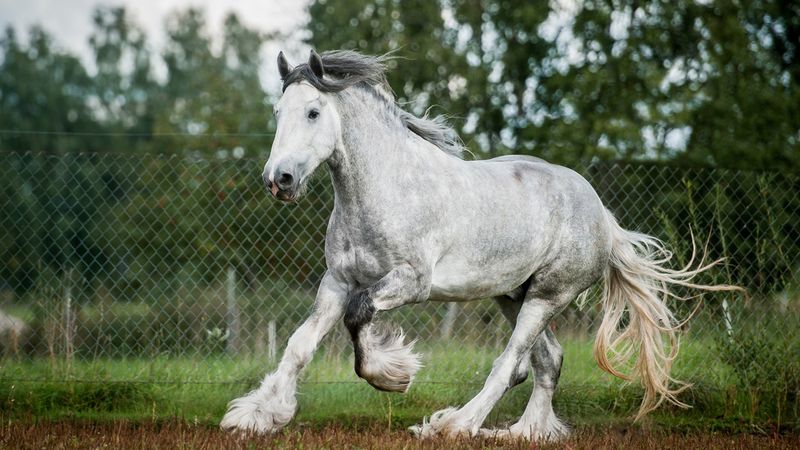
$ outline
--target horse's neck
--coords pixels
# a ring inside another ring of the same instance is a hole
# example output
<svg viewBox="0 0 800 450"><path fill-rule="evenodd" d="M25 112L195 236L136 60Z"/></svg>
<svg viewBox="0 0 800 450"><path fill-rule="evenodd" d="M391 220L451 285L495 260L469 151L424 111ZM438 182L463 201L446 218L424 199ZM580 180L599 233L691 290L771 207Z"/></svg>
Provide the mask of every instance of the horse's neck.
<svg viewBox="0 0 800 450"><path fill-rule="evenodd" d="M371 205L377 195L386 188L387 177L392 175L403 176L403 172L408 170L407 166L399 162L397 153L403 150L398 148L398 142L389 135L377 132L368 135L356 136L343 136L341 149L336 149L340 154L335 156L334 163L330 165L337 203L350 209L357 206L362 207Z"/></svg>
<svg viewBox="0 0 800 450"><path fill-rule="evenodd" d="M424 169L426 156L423 151L431 151L421 147L421 141L413 137L405 128L384 119L385 112L377 113L369 108L354 108L343 114L342 125L343 132L341 148L337 148L330 164L337 204L346 209L348 213L358 213L367 208L371 214L380 205L381 198L390 192L394 181L414 177L416 172Z"/></svg>

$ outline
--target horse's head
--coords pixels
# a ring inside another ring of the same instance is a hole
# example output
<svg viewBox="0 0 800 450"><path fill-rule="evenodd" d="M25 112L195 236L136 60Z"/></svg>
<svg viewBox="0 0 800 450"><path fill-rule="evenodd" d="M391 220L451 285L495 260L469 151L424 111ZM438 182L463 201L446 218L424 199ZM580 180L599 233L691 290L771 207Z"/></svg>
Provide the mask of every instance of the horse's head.
<svg viewBox="0 0 800 450"><path fill-rule="evenodd" d="M284 93L273 109L277 122L277 128L270 155L263 172L263 179L267 188L276 199L288 202L296 200L302 192L308 179L318 166L331 156L340 138L340 118L330 95L315 88L306 80L311 76L322 79L325 73L322 60L318 54L312 50L308 63L292 69L281 51L278 57L278 68L284 83Z"/></svg>

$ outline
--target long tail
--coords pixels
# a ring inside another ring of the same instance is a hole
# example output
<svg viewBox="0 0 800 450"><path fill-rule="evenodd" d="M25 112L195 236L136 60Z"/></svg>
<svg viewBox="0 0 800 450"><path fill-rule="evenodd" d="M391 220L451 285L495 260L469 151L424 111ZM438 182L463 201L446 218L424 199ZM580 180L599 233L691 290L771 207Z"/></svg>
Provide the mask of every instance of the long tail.
<svg viewBox="0 0 800 450"><path fill-rule="evenodd" d="M728 285L705 285L692 282L693 278L722 261L704 262L704 256L695 265L695 247L693 242L692 258L686 266L678 270L665 267L672 255L658 238L622 229L610 212L606 211L612 239L610 262L604 274L603 301L604 315L595 340L594 355L599 367L615 376L628 380L634 378L621 372L616 368L634 358L633 375L640 377L645 393L635 420L642 417L666 401L682 407L688 407L676 397L689 385L671 377L670 372L673 361L677 355L679 345L677 331L681 324L677 321L667 305L667 298L689 299L670 292L670 286L681 286L706 291L744 291L740 287ZM626 311L628 320L620 329L620 324Z"/></svg>

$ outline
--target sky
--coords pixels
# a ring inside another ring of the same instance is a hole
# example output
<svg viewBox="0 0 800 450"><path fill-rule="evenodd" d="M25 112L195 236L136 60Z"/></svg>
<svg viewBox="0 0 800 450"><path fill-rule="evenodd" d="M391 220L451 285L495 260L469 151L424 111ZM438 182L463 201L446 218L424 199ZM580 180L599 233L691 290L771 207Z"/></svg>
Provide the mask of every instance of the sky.
<svg viewBox="0 0 800 450"><path fill-rule="evenodd" d="M199 7L205 10L210 32L216 38L220 38L223 19L228 12L236 12L241 20L249 26L265 32L273 31L290 32L303 26L306 20L305 9L310 0L115 0L0 0L0 28L4 29L9 25L15 28L19 37L24 38L30 25L40 25L52 35L56 43L69 52L80 56L89 71L93 70L91 52L88 42L92 27L91 20L92 11L98 6L125 6L136 23L144 29L154 50L159 51L164 43L163 24L165 19L172 11L185 9L190 6ZM272 72L276 68L271 64L265 64L261 75L262 83L269 90L276 90L279 82ZM280 49L273 43L262 47L262 56L266 62L274 60ZM288 42L287 54L297 56L308 50L299 42ZM164 69L156 67L157 72Z"/></svg>

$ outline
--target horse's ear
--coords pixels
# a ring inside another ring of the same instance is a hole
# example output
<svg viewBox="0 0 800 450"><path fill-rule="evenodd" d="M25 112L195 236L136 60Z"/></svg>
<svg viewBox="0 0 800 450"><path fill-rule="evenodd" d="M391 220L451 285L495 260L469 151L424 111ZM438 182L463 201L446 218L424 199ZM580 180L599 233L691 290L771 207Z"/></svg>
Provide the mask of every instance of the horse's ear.
<svg viewBox="0 0 800 450"><path fill-rule="evenodd" d="M279 52L277 61L279 73L280 73L281 79L285 79L292 69L284 55L283 51Z"/></svg>
<svg viewBox="0 0 800 450"><path fill-rule="evenodd" d="M318 78L322 78L324 74L324 68L322 60L320 56L312 48L308 64L312 71Z"/></svg>

